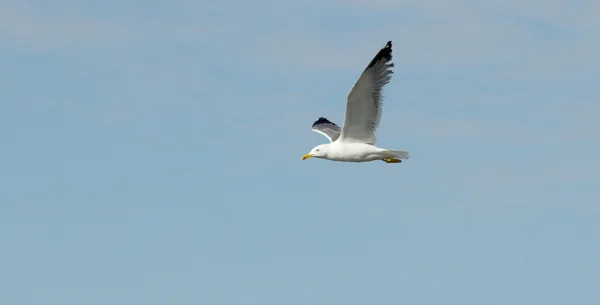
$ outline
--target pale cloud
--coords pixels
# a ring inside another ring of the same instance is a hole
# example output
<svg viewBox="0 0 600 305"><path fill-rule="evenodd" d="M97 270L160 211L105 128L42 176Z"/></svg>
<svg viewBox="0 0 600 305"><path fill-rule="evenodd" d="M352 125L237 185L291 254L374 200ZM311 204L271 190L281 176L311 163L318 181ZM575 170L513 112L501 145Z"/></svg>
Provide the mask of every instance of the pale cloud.
<svg viewBox="0 0 600 305"><path fill-rule="evenodd" d="M319 18L306 5L290 1L261 1L259 5L270 9L264 10L252 5L230 1L218 7L186 1L159 5L162 15L146 15L132 4L122 3L113 14L93 15L81 3L70 1L57 2L52 10L21 1L7 1L0 5L0 37L5 45L22 50L74 52L81 49L92 50L125 49L151 43L179 41L200 45L222 45L224 50L241 62L249 60L257 62L276 74L289 73L289 69L319 69L353 71L387 40L394 40L397 66L426 70L461 69L485 67L494 67L499 78L542 79L554 82L574 73L590 73L600 68L600 63L595 55L600 52L600 45L594 37L600 27L599 6L593 0L574 5L567 1L551 2L535 1L524 4L518 2L428 1L352 0L344 3L336 1L324 2L322 9L358 14L352 9L369 10L387 20L383 24L358 26L353 30L335 29L324 31L311 24ZM569 37L557 40L550 36L540 38L536 28L518 20L527 18L542 21L569 30Z"/></svg>
<svg viewBox="0 0 600 305"><path fill-rule="evenodd" d="M5 45L32 50L62 50L79 46L83 46L91 48L127 41L135 38L135 33L127 26L106 20L72 14L67 11L61 12L46 13L42 10L22 2L4 2L0 6L0 35Z"/></svg>
<svg viewBox="0 0 600 305"><path fill-rule="evenodd" d="M7 50L18 51L74 53L81 50L93 50L97 51L121 49L125 49L153 41L193 40L206 38L216 31L211 29L180 22L176 19L171 19L168 23L163 20L156 20L133 13L129 10L124 10L114 14L103 16L94 15L82 8L67 2L58 2L51 6L46 7L22 1L5 1L0 4L0 37Z"/></svg>
<svg viewBox="0 0 600 305"><path fill-rule="evenodd" d="M517 204L538 205L542 208L552 202L556 205L567 205L578 208L587 209L594 208L597 212L597 204L600 199L600 193L595 190L595 185L598 180L598 171L600 167L590 159L569 156L541 155L534 159L529 155L520 157L517 153L501 159L495 154L493 159L487 159L485 164L475 162L476 167L461 169L461 173L454 178L453 185L465 191L462 198L454 203L470 207L480 207L501 206L509 204ZM524 159L528 164L523 164Z"/></svg>
<svg viewBox="0 0 600 305"><path fill-rule="evenodd" d="M439 19L472 18L482 14L495 14L497 18L513 19L512 21L525 21L530 23L543 22L567 29L594 32L600 30L595 26L600 24L600 5L597 1L585 0L576 2L565 0L551 1L535 0L524 2L511 0L503 1L485 1L463 0L451 1L429 0L420 1L414 0L401 1L387 0L351 0L343 2L357 7L375 12L408 10L416 14Z"/></svg>
<svg viewBox="0 0 600 305"><path fill-rule="evenodd" d="M535 0L526 2L512 1L488 1L483 3L482 7L502 13L506 16L511 16L523 20L527 19L531 22L539 21L548 23L565 29L587 33L598 32L598 25L600 25L600 6L598 2L589 0L576 2L563 0L559 1L551 1Z"/></svg>
<svg viewBox="0 0 600 305"><path fill-rule="evenodd" d="M588 75L600 69L600 61L596 55L600 52L600 42L595 38L600 28L598 5L593 1L586 1L576 7L566 1L549 3L537 1L523 5L514 1L498 5L494 2L484 3L469 1L391 1L387 0L369 1L353 0L349 4L365 9L371 9L373 14L379 14L388 21L378 25L367 25L357 30L326 32L298 27L290 29L284 28L265 35L258 34L255 40L248 42L250 53L278 73L284 73L284 69L357 69L357 63L369 56L384 42L391 39L395 44L396 62L399 68L406 67L425 70L484 68L494 69L495 79L511 79L541 83L555 82L573 78L574 74Z"/></svg>
<svg viewBox="0 0 600 305"><path fill-rule="evenodd" d="M489 142L511 146L533 146L559 144L554 150L547 152L548 155L556 155L572 146L579 147L586 143L600 143L600 135L597 131L600 127L595 114L600 110L600 106L575 104L569 105L555 105L542 108L537 111L526 110L522 113L518 113L521 109L514 109L514 115L509 111L504 111L494 115L492 109L490 114L482 116L480 113L469 111L448 114L419 110L402 110L403 101L396 101L392 109L385 111L380 130L381 138L390 138L394 137L409 138L413 141L436 142L470 140L478 143ZM595 154L600 153L600 147L586 147L585 155L591 153ZM536 106L526 106L529 109Z"/></svg>

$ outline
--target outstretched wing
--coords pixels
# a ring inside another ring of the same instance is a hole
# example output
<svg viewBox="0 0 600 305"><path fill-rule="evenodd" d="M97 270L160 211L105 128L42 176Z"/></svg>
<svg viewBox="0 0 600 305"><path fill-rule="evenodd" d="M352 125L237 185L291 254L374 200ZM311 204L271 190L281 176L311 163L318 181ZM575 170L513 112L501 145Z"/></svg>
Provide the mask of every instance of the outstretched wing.
<svg viewBox="0 0 600 305"><path fill-rule="evenodd" d="M325 136L332 142L336 140L337 140L340 135L341 131L340 127L338 126L334 123L323 117L321 117L316 121L314 122L312 126L312 130Z"/></svg>
<svg viewBox="0 0 600 305"><path fill-rule="evenodd" d="M391 62L392 58L392 43L390 40L375 56L361 75L350 91L347 100L345 118L340 137L340 141L355 142L361 142L375 145L376 141L376 132L380 121L383 98L382 94L383 88L391 79L393 72L391 69L395 65Z"/></svg>

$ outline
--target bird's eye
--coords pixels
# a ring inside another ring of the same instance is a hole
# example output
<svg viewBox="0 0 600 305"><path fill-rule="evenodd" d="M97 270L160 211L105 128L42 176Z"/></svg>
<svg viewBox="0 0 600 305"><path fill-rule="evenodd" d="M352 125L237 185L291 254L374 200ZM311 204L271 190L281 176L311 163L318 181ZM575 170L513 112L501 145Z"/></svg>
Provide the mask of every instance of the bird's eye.
<svg viewBox="0 0 600 305"><path fill-rule="evenodd" d="M320 149L315 150L318 152L319 150Z"/></svg>

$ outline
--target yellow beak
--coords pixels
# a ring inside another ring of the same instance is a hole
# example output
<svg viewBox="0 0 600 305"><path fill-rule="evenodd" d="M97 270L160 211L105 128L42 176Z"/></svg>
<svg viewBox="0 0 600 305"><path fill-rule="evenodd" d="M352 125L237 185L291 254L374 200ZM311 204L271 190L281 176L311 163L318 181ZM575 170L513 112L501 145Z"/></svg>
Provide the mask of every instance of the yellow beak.
<svg viewBox="0 0 600 305"><path fill-rule="evenodd" d="M304 160L313 156L310 154L306 154L304 155L303 155L301 159Z"/></svg>

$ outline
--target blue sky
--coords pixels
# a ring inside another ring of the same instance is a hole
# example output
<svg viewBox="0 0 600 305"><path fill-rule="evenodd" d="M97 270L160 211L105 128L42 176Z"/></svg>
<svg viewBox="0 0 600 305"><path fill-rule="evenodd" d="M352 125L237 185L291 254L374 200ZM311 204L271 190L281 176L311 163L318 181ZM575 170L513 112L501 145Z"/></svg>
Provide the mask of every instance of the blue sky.
<svg viewBox="0 0 600 305"><path fill-rule="evenodd" d="M433 1L352 0L348 1L177 1L7 1L0 3L0 229L0 305L185 305L428 304L507 305L599 304L600 300L600 157L600 90L597 86L600 75L600 4L596 1ZM347 92L370 59L389 39L394 42L395 75L385 91L385 108L378 135L380 147L409 150L412 158L400 164L371 163L351 164L299 158L326 139L309 128L320 115L342 124Z"/></svg>

